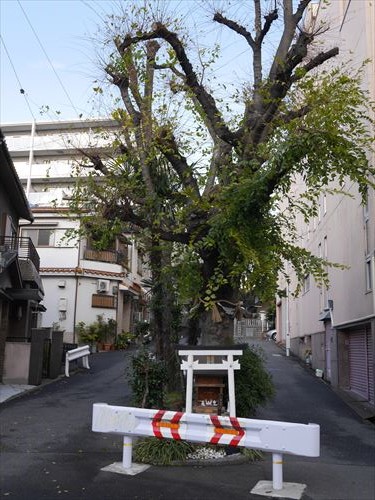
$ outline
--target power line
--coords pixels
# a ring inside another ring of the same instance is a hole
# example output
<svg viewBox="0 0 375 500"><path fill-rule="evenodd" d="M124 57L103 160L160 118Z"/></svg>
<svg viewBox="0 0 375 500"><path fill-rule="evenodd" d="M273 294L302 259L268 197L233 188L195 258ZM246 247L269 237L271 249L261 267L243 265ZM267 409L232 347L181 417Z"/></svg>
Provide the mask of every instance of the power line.
<svg viewBox="0 0 375 500"><path fill-rule="evenodd" d="M27 97L27 95L21 83L19 78L12 60L3 38L0 33L0 39L2 43L13 71L19 86L19 90L20 92L24 97L29 110L35 122L35 120L36 120L34 115Z"/></svg>
<svg viewBox="0 0 375 500"><path fill-rule="evenodd" d="M28 17L20 2L20 0L16 0L19 5L25 17L40 46L58 81L67 98L75 112L80 117L81 115L76 108L69 95L63 83L55 69L53 64L48 55L46 51Z"/></svg>

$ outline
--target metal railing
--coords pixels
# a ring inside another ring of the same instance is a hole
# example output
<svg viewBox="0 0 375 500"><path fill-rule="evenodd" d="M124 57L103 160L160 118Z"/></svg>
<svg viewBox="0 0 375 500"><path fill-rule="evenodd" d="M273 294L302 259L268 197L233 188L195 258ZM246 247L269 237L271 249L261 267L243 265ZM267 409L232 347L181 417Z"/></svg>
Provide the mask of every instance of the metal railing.
<svg viewBox="0 0 375 500"><path fill-rule="evenodd" d="M37 271L39 272L40 266L40 258L31 239L28 237L25 238L0 235L0 253L15 252L17 253L19 259L27 259L31 261L34 265Z"/></svg>

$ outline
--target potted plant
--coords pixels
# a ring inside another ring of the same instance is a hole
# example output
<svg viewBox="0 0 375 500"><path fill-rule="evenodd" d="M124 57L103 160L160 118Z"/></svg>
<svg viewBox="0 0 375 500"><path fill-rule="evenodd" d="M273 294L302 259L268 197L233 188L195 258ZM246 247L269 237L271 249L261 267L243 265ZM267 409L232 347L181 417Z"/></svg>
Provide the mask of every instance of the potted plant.
<svg viewBox="0 0 375 500"><path fill-rule="evenodd" d="M97 344L99 340L99 332L95 323L87 325L82 321L77 324L77 332L80 343L84 345L89 344L91 352L96 352L97 348Z"/></svg>
<svg viewBox="0 0 375 500"><path fill-rule="evenodd" d="M113 349L114 345L114 341L116 332L116 321L112 319L104 320L102 315L98 315L96 323L103 351L107 351Z"/></svg>

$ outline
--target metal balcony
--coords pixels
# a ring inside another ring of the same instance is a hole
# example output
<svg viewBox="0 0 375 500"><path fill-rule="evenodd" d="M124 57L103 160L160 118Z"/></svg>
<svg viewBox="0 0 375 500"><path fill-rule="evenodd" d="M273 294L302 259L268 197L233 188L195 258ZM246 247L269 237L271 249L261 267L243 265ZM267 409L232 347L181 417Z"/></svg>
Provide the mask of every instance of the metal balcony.
<svg viewBox="0 0 375 500"><path fill-rule="evenodd" d="M6 262L7 258L15 254L21 260L28 260L32 262L39 273L40 266L40 258L31 239L29 237L25 238L20 238L0 235L0 254L2 262Z"/></svg>

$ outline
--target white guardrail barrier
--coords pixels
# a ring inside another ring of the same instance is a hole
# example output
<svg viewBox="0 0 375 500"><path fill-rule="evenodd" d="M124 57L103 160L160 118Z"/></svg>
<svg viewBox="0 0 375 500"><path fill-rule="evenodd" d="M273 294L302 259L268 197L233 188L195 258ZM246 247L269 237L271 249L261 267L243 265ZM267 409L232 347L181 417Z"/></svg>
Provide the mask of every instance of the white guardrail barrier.
<svg viewBox="0 0 375 500"><path fill-rule="evenodd" d="M184 440L193 442L235 446L256 449L273 453L273 489L278 490L283 489L282 462L282 454L288 454L311 457L318 457L320 453L320 427L316 424L304 424L230 417L193 413L186 413L164 410L158 410L106 405L102 403L95 403L93 408L92 431L122 435L124 440L122 467L130 470L132 466L132 436L154 436L160 439L167 439Z"/></svg>
<svg viewBox="0 0 375 500"><path fill-rule="evenodd" d="M68 351L66 352L65 365L65 373L66 377L69 377L69 362L78 359L82 358L82 363L84 368L89 369L90 369L90 367L88 361L88 357L90 354L90 350L89 345L85 345Z"/></svg>

